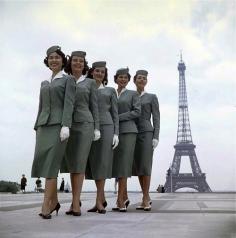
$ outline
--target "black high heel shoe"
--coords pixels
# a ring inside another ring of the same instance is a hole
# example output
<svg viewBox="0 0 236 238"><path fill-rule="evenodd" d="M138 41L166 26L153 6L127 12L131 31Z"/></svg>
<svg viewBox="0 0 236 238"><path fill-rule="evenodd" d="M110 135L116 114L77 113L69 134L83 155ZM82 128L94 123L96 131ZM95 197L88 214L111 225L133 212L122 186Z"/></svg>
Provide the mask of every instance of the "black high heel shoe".
<svg viewBox="0 0 236 238"><path fill-rule="evenodd" d="M51 210L49 214L45 215L44 216L49 216L50 215L55 211L56 211L56 215L58 215L58 212L60 208L61 207L59 202L58 202L55 207L55 208ZM43 215L42 213L37 214L42 217ZM49 218L43 218L46 219L51 219Z"/></svg>
<svg viewBox="0 0 236 238"><path fill-rule="evenodd" d="M112 210L113 211L126 212L127 210L128 204L129 206L130 201L128 199L123 203L124 207L119 207L118 204L118 200L116 204L117 204L117 207L113 207Z"/></svg>
<svg viewBox="0 0 236 238"><path fill-rule="evenodd" d="M66 215L81 216L81 212L76 212L71 209L71 210L65 212Z"/></svg>
<svg viewBox="0 0 236 238"><path fill-rule="evenodd" d="M64 213L67 215L73 215L73 209L72 211L73 205L73 203L71 203L70 210L69 210ZM79 204L81 208L82 205L82 202L80 200Z"/></svg>
<svg viewBox="0 0 236 238"><path fill-rule="evenodd" d="M86 211L89 212L97 212L98 210L97 206L95 205L94 207Z"/></svg>
<svg viewBox="0 0 236 238"><path fill-rule="evenodd" d="M112 211L119 211L119 207L114 207L113 206Z"/></svg>
<svg viewBox="0 0 236 238"><path fill-rule="evenodd" d="M99 214L100 213L105 214L106 212L106 210L104 209L99 210L96 205L94 207L86 211L89 212L97 212L97 210ZM107 207L107 203L105 200L103 203L103 207L106 208Z"/></svg>
<svg viewBox="0 0 236 238"><path fill-rule="evenodd" d="M105 207L107 206L107 202L105 200L102 204L103 208L102 209L98 209L97 207L97 212L100 214L105 214L106 212Z"/></svg>
<svg viewBox="0 0 236 238"><path fill-rule="evenodd" d="M107 204L106 199L103 203L103 207L106 208L107 206Z"/></svg>
<svg viewBox="0 0 236 238"><path fill-rule="evenodd" d="M72 210L71 213L71 215L76 216L81 216L81 212L76 212Z"/></svg>
<svg viewBox="0 0 236 238"><path fill-rule="evenodd" d="M149 206L143 208L144 211L151 211L151 205L149 203Z"/></svg>
<svg viewBox="0 0 236 238"><path fill-rule="evenodd" d="M127 212L127 208L125 207L123 208L119 208L119 212Z"/></svg>
<svg viewBox="0 0 236 238"><path fill-rule="evenodd" d="M142 205L140 205L136 207L136 210L144 210L144 206Z"/></svg>
<svg viewBox="0 0 236 238"><path fill-rule="evenodd" d="M97 209L97 212L100 214L105 214L106 212L106 210L104 209Z"/></svg>
<svg viewBox="0 0 236 238"><path fill-rule="evenodd" d="M64 213L67 215L72 215L73 209L72 211L73 203L71 203L70 208L69 210Z"/></svg>
<svg viewBox="0 0 236 238"><path fill-rule="evenodd" d="M127 201L126 199L124 203L126 208L129 206L130 202L130 200L128 198Z"/></svg>
<svg viewBox="0 0 236 238"><path fill-rule="evenodd" d="M42 219L51 219L51 214L45 214L47 215L41 214Z"/></svg>
<svg viewBox="0 0 236 238"><path fill-rule="evenodd" d="M59 202L58 202L53 210L51 210L50 214L52 214L55 210L56 212L57 217L58 216L58 212L60 208L61 207Z"/></svg>

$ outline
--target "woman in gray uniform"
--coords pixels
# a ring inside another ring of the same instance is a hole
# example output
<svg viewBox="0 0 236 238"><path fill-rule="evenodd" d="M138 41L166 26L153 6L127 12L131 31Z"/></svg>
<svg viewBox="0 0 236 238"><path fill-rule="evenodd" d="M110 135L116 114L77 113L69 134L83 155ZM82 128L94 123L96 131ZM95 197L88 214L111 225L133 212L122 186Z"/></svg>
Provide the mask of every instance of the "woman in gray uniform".
<svg viewBox="0 0 236 238"><path fill-rule="evenodd" d="M62 70L66 64L67 61L65 55L59 46L52 46L47 51L47 55L44 62L48 68L52 71L52 75L49 81L45 81L41 82L39 109L34 129L36 130L36 144L33 164L31 174L32 177L42 177L46 178L45 185L44 201L42 207L42 213L39 214L43 219L51 219L51 214L54 210L58 213L60 206L58 202L57 193L57 177L65 151L68 137L69 137L69 127L71 127L72 120L73 106L75 95L75 82L73 78L62 74Z"/></svg>
<svg viewBox="0 0 236 238"><path fill-rule="evenodd" d="M98 90L98 99L99 117L101 136L100 140L92 143L92 145L89 156L86 173L86 178L95 180L96 185L97 189L97 194L96 203L94 207L88 210L88 212L97 212L102 214L106 213L105 207L107 206L104 193L105 179L113 177L112 176L113 149L118 145L119 141L118 137L119 129L119 121L117 103L117 97L115 89L110 87L105 87L108 82L106 63L107 62L101 61L92 64L92 68L89 70L88 75L89 78L93 78L96 82Z"/></svg>
<svg viewBox="0 0 236 238"><path fill-rule="evenodd" d="M131 90L127 90L126 87L130 79L129 68L124 68L117 70L116 74L114 77L115 82L118 86L117 90L118 100L119 127L119 144L115 150L114 149L113 168L112 175L114 178L118 178L118 190L117 207L111 209L115 211L125 212L129 202L127 192L127 178L132 176L132 172L133 156L135 145L137 132L138 132L135 121L141 114L141 107L140 100L139 96L137 92Z"/></svg>
<svg viewBox="0 0 236 238"><path fill-rule="evenodd" d="M142 201L141 205L136 208L138 210L151 211L151 202L149 194L149 190L151 177L152 164L153 156L153 150L157 147L159 138L160 122L160 116L158 100L156 95L145 92L145 87L147 83L147 78L148 72L145 70L138 70L134 78L134 82L136 85L137 91L141 100L141 116L137 119L138 133L136 143L134 156L133 171L133 176L138 176L143 195ZM152 116L153 126L151 123L151 115Z"/></svg>
<svg viewBox="0 0 236 238"><path fill-rule="evenodd" d="M69 172L71 177L72 193L72 203L70 209L65 213L68 215L81 216L80 205L80 195L84 178L85 171L90 148L93 140L97 140L100 138L98 109L97 100L97 89L96 82L92 79L87 78L86 75L88 68L87 62L85 58L86 53L82 51L73 51L68 60L67 66L65 70L69 75L73 75L76 81L76 91L74 107L73 120L71 130L71 135L68 141L65 158L61 167L61 173Z"/></svg>

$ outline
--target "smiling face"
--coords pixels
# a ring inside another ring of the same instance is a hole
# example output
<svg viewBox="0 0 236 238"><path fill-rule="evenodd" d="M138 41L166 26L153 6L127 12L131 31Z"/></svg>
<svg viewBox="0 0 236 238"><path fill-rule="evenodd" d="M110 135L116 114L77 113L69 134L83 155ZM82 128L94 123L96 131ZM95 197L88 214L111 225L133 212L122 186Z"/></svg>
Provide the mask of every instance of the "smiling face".
<svg viewBox="0 0 236 238"><path fill-rule="evenodd" d="M116 80L116 84L118 85L118 88L125 88L127 85L129 81L129 78L127 74L121 74L120 76L119 74Z"/></svg>
<svg viewBox="0 0 236 238"><path fill-rule="evenodd" d="M136 78L135 82L134 82L136 86L139 91L144 91L144 89L147 83L147 76L141 75L140 74L136 76Z"/></svg>
<svg viewBox="0 0 236 238"><path fill-rule="evenodd" d="M95 79L97 84L99 85L103 82L105 75L106 70L105 67L98 67L94 69L92 73L93 79Z"/></svg>
<svg viewBox="0 0 236 238"><path fill-rule="evenodd" d="M84 68L85 62L83 57L76 56L72 56L71 65L72 74L76 74L74 73L79 74L77 73L82 74L82 72Z"/></svg>
<svg viewBox="0 0 236 238"><path fill-rule="evenodd" d="M60 71L61 71L63 63L63 60L61 56L55 52L51 53L48 57L48 64L49 68L54 72L52 73L56 73Z"/></svg>

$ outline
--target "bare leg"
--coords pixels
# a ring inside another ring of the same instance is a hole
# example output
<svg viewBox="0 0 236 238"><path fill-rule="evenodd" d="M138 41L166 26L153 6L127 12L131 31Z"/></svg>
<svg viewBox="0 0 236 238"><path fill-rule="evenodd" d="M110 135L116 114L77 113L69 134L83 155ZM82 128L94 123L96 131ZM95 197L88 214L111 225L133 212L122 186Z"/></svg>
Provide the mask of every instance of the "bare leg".
<svg viewBox="0 0 236 238"><path fill-rule="evenodd" d="M127 182L126 182L123 195L123 199L125 202L128 198L127 187ZM127 180L126 179L126 181L127 181Z"/></svg>
<svg viewBox="0 0 236 238"><path fill-rule="evenodd" d="M58 199L57 186L57 178L56 180L56 184L54 186L53 197L51 203L51 207L52 209L55 208L56 204L58 203Z"/></svg>
<svg viewBox="0 0 236 238"><path fill-rule="evenodd" d="M147 206L145 207L149 206L150 196L149 197L149 192L150 184L151 176L143 176L143 200L144 206Z"/></svg>
<svg viewBox="0 0 236 238"><path fill-rule="evenodd" d="M118 191L117 206L120 208L124 208L125 206L124 202L124 200L125 202L124 197L127 197L127 178L125 177L121 177L123 178L119 178L118 185Z"/></svg>
<svg viewBox="0 0 236 238"><path fill-rule="evenodd" d="M96 207L100 210L104 209L103 204L105 200L104 188L105 184L105 180L103 179L101 180L97 180L95 181L97 189Z"/></svg>
<svg viewBox="0 0 236 238"><path fill-rule="evenodd" d="M138 176L139 181L142 192L143 192L143 177L145 176Z"/></svg>
<svg viewBox="0 0 236 238"><path fill-rule="evenodd" d="M83 182L84 178L84 174L78 173L71 173L70 175L71 179L72 193L72 210L75 212L80 212L80 207L79 202L80 204L80 198Z"/></svg>
<svg viewBox="0 0 236 238"><path fill-rule="evenodd" d="M144 181L143 183L144 179L144 176L138 176L139 181L143 196L142 200L142 204L140 205L144 206L143 202L144 196Z"/></svg>
<svg viewBox="0 0 236 238"><path fill-rule="evenodd" d="M58 196L54 194L57 193L57 179L55 178L51 178L53 179L46 178L45 185L44 199L42 207L42 213L45 215L49 214L50 212L55 206L54 204L58 203L57 202L53 200Z"/></svg>

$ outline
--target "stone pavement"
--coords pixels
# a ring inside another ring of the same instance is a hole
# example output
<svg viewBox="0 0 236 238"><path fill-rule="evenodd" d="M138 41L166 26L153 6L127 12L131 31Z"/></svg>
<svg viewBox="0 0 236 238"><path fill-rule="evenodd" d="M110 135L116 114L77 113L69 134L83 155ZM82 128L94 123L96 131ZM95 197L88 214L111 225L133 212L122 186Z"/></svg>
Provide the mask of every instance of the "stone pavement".
<svg viewBox="0 0 236 238"><path fill-rule="evenodd" d="M96 193L82 193L82 217L65 216L65 211L69 208L71 200L71 193L59 193L59 199L61 204L61 208L57 217L54 213L51 220L43 220L37 215L40 211L43 194L0 194L0 238L91 238L127 238L129 237L134 238L197 238L236 238L236 193L183 193L165 194L151 193L152 203L152 212L137 211L135 208L141 199L141 193L129 193L129 199L132 201L127 213L113 212L110 209L115 205L116 195L111 192L106 193L108 205L106 214L91 213L87 213L86 210L94 205Z"/></svg>

